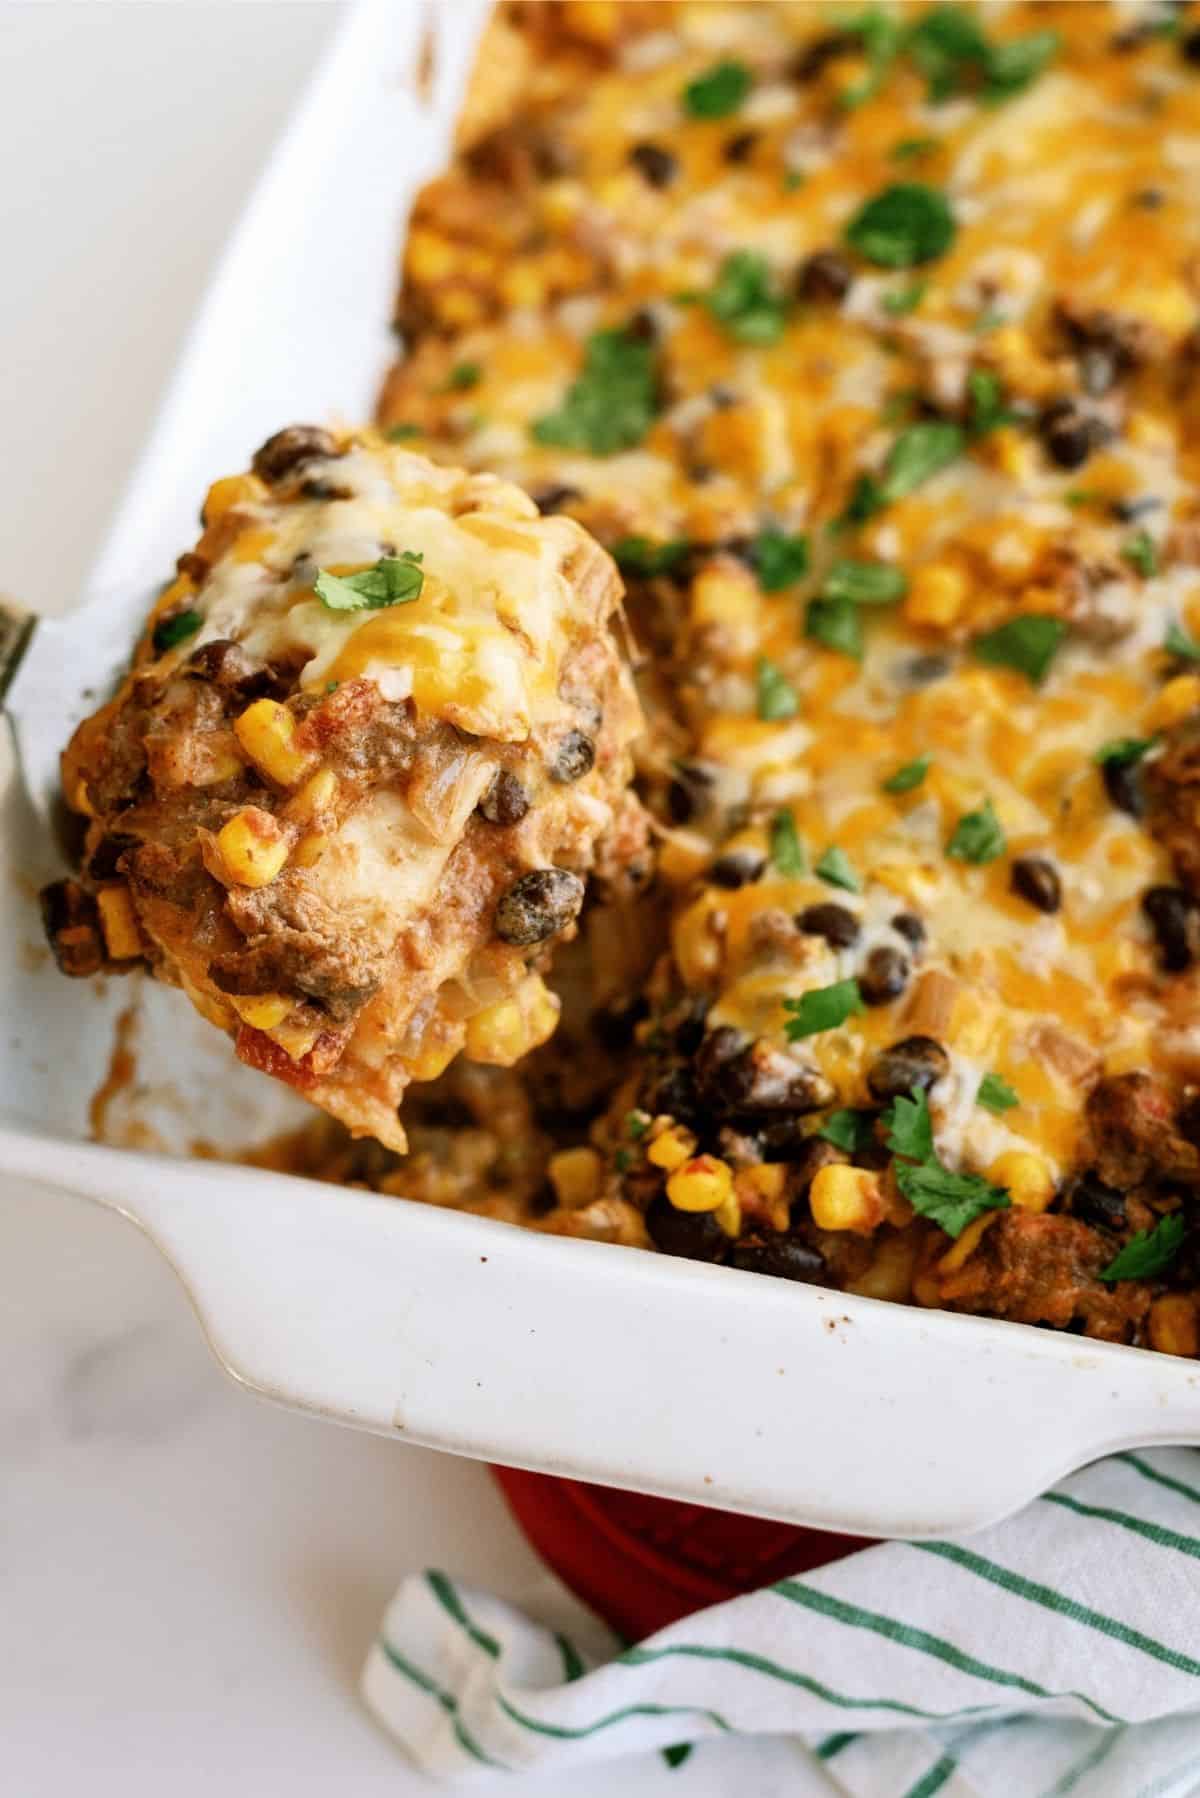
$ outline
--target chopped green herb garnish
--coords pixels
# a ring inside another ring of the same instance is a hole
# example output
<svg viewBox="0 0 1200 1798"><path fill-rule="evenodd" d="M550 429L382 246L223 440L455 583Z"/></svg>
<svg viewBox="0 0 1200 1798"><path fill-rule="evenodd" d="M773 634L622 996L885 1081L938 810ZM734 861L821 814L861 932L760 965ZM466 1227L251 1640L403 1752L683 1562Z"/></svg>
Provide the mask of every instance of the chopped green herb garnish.
<svg viewBox="0 0 1200 1798"><path fill-rule="evenodd" d="M658 407L652 346L620 329L597 331L587 341L582 372L571 385L559 410L534 421L530 431L536 441L557 447L580 450L598 456L608 456L638 445L647 433Z"/></svg>
<svg viewBox="0 0 1200 1798"><path fill-rule="evenodd" d="M1058 35L1048 30L1003 43L991 43L984 30L982 18L974 6L939 4L922 16L909 35L908 51L927 83L929 99L936 104L964 91L976 91L984 102L997 103L1022 92L1046 66L1058 46Z"/></svg>
<svg viewBox="0 0 1200 1798"><path fill-rule="evenodd" d="M816 1133L817 1137L828 1141L849 1153L859 1152L870 1146L874 1139L875 1113L869 1110L847 1109L837 1109L828 1115L823 1126Z"/></svg>
<svg viewBox="0 0 1200 1798"><path fill-rule="evenodd" d="M905 794L918 788L924 781L932 762L932 755L925 753L901 767L882 783L883 790L892 794Z"/></svg>
<svg viewBox="0 0 1200 1798"><path fill-rule="evenodd" d="M647 1113L635 1109L628 1112L625 1119L625 1133L631 1140L640 1140L645 1134L649 1127L652 1120Z"/></svg>
<svg viewBox="0 0 1200 1798"><path fill-rule="evenodd" d="M903 497L951 463L963 450L963 433L958 425L943 421L927 421L912 425L895 440L885 462L881 489L885 503Z"/></svg>
<svg viewBox="0 0 1200 1798"><path fill-rule="evenodd" d="M860 661L865 647L860 612L851 600L814 598L807 605L805 617L806 636L827 648Z"/></svg>
<svg viewBox="0 0 1200 1798"><path fill-rule="evenodd" d="M881 299L882 308L891 316L904 316L914 311L920 304L928 289L928 283L919 280L906 287L884 294Z"/></svg>
<svg viewBox="0 0 1200 1798"><path fill-rule="evenodd" d="M1100 767L1111 764L1121 767L1136 765L1157 742L1157 737L1143 739L1128 737L1109 740L1094 753L1093 762Z"/></svg>
<svg viewBox="0 0 1200 1798"><path fill-rule="evenodd" d="M799 702L793 687L777 666L766 657L760 657L756 666L757 714L762 721L782 721L795 717L799 709Z"/></svg>
<svg viewBox="0 0 1200 1798"><path fill-rule="evenodd" d="M883 1121L887 1130L886 1145L893 1153L923 1162L934 1155L934 1144L931 1120L926 1093L922 1090L914 1090L910 1097L898 1096L884 1114Z"/></svg>
<svg viewBox="0 0 1200 1798"><path fill-rule="evenodd" d="M460 361L453 366L448 375L445 384L445 391L466 391L478 385L482 377L482 366L476 361Z"/></svg>
<svg viewBox="0 0 1200 1798"><path fill-rule="evenodd" d="M1129 1279L1146 1279L1156 1277L1173 1261L1182 1244L1186 1229L1182 1215L1175 1213L1164 1217L1151 1228L1138 1231L1118 1252L1107 1266L1100 1271L1099 1278L1107 1282Z"/></svg>
<svg viewBox="0 0 1200 1798"><path fill-rule="evenodd" d="M1106 495L1096 490L1075 487L1067 490L1062 496L1065 503L1074 509L1080 508L1090 505L1106 503Z"/></svg>
<svg viewBox="0 0 1200 1798"><path fill-rule="evenodd" d="M978 438L997 428L1017 421L1018 415L1005 404L999 379L992 371L973 369L968 374L967 381L970 403L969 430L972 437Z"/></svg>
<svg viewBox="0 0 1200 1798"><path fill-rule="evenodd" d="M821 586L822 597L831 600L846 600L858 605L882 605L894 603L904 597L907 590L907 579L902 569L887 563L845 559L835 562L830 568Z"/></svg>
<svg viewBox="0 0 1200 1798"><path fill-rule="evenodd" d="M1001 1113L1017 1106L1020 1102L1017 1093L1000 1075L990 1072L982 1078L976 1094L977 1103L994 1112Z"/></svg>
<svg viewBox="0 0 1200 1798"><path fill-rule="evenodd" d="M982 96L985 101L996 103L1007 99L1025 90L1044 69L1055 54L1059 41L1058 34L1050 29L991 47L985 67Z"/></svg>
<svg viewBox="0 0 1200 1798"><path fill-rule="evenodd" d="M719 119L727 117L739 108L749 93L752 83L750 71L741 61L726 59L719 62L703 75L696 78L684 88L682 102L685 110L694 118Z"/></svg>
<svg viewBox="0 0 1200 1798"><path fill-rule="evenodd" d="M623 1147L616 1150L613 1159L614 1168L619 1173L628 1172L634 1164L634 1157L631 1151Z"/></svg>
<svg viewBox="0 0 1200 1798"><path fill-rule="evenodd" d="M893 425L910 418L913 407L920 399L919 389L905 389L888 394L882 407L880 417L884 424Z"/></svg>
<svg viewBox="0 0 1200 1798"><path fill-rule="evenodd" d="M804 874L808 865L804 845L798 833L793 813L786 809L781 809L772 818L770 828L770 858L778 872L786 877L796 877Z"/></svg>
<svg viewBox="0 0 1200 1798"><path fill-rule="evenodd" d="M815 865L815 873L828 884L855 893L861 892L861 882L846 854L840 847L834 845L827 848Z"/></svg>
<svg viewBox="0 0 1200 1798"><path fill-rule="evenodd" d="M1060 618L1049 614L1028 613L1016 616L997 629L975 639L973 647L976 655L986 664L1014 668L1036 684L1042 681L1067 631L1067 624Z"/></svg>
<svg viewBox="0 0 1200 1798"><path fill-rule="evenodd" d="M1121 547L1121 552L1123 559L1145 578L1152 578L1158 571L1158 558L1156 546L1148 531L1141 529L1129 537Z"/></svg>
<svg viewBox="0 0 1200 1798"><path fill-rule="evenodd" d="M951 1172L935 1159L919 1165L899 1161L892 1166L898 1188L917 1213L930 1218L951 1237L957 1238L970 1223L987 1211L1009 1207L1011 1203L1008 1193L978 1174Z"/></svg>
<svg viewBox="0 0 1200 1798"><path fill-rule="evenodd" d="M1168 628L1163 647L1170 654L1180 659L1200 662L1200 645L1184 631L1178 623L1172 622Z"/></svg>
<svg viewBox="0 0 1200 1798"><path fill-rule="evenodd" d="M789 1041L794 1042L837 1027L865 1010L857 980L849 978L819 989L810 990L798 998L784 998L783 1009L790 1014L785 1025L785 1033Z"/></svg>
<svg viewBox="0 0 1200 1798"><path fill-rule="evenodd" d="M416 600L422 591L424 576L420 566L421 556L407 551L396 557L383 557L371 568L341 577L321 570L314 581L314 592L327 608L336 611L351 612L366 609L382 609Z"/></svg>
<svg viewBox="0 0 1200 1798"><path fill-rule="evenodd" d="M739 250L728 254L720 265L714 285L704 297L704 303L710 314L733 339L744 343L762 345L777 341L785 329L788 307L787 298L775 290L770 266L765 257L755 251Z"/></svg>
<svg viewBox="0 0 1200 1798"><path fill-rule="evenodd" d="M156 653L161 654L189 638L199 630L204 621L203 614L193 609L186 609L163 618L155 625L152 635L152 646Z"/></svg>
<svg viewBox="0 0 1200 1798"><path fill-rule="evenodd" d="M784 175L783 184L785 191L795 191L804 185L808 177L804 170L796 169L788 169Z"/></svg>
<svg viewBox="0 0 1200 1798"><path fill-rule="evenodd" d="M760 585L767 592L780 591L796 583L807 573L809 565L809 542L804 534L789 534L766 528L755 538L750 550Z"/></svg>
<svg viewBox="0 0 1200 1798"><path fill-rule="evenodd" d="M888 268L910 268L933 260L947 252L954 239L956 227L950 206L943 192L921 183L901 183L892 185L865 203L855 214L845 230L846 239L869 263Z"/></svg>
<svg viewBox="0 0 1200 1798"><path fill-rule="evenodd" d="M686 560L692 548L687 539L676 539L657 542L644 536L635 535L622 538L611 546L611 553L622 572L646 578L660 577L674 573Z"/></svg>
<svg viewBox="0 0 1200 1798"><path fill-rule="evenodd" d="M1006 839L1002 826L989 798L982 808L961 817L947 845L946 853L949 857L979 865L993 861L1006 852Z"/></svg>
<svg viewBox="0 0 1200 1798"><path fill-rule="evenodd" d="M915 137L898 141L888 153L892 161L902 162L918 159L937 150L940 146L940 140L933 137Z"/></svg>
<svg viewBox="0 0 1200 1798"><path fill-rule="evenodd" d="M859 106L880 90L903 43L904 27L893 9L873 4L844 22L841 27L844 34L859 37L868 63L866 72L855 85L842 91L838 96L839 104L849 110Z"/></svg>
<svg viewBox="0 0 1200 1798"><path fill-rule="evenodd" d="M325 686L325 692L330 695L337 690L340 683L336 680L329 680Z"/></svg>

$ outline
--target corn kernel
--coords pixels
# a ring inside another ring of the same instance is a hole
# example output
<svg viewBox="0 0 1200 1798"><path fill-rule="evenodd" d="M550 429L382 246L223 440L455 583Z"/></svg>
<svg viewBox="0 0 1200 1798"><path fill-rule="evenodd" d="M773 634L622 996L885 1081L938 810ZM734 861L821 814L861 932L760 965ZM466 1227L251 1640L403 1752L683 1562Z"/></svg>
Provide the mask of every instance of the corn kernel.
<svg viewBox="0 0 1200 1798"><path fill-rule="evenodd" d="M500 280L500 288L503 299L510 306L514 308L539 306L545 300L546 284L542 272L527 262L518 262L506 269Z"/></svg>
<svg viewBox="0 0 1200 1798"><path fill-rule="evenodd" d="M813 1179L809 1200L813 1219L820 1228L835 1231L846 1230L869 1234L880 1222L883 1214L883 1201L877 1176L869 1170L842 1165L821 1168Z"/></svg>
<svg viewBox="0 0 1200 1798"><path fill-rule="evenodd" d="M955 622L962 611L968 595L969 583L965 572L954 564L933 562L916 569L904 607L905 618L911 623L924 626L943 627Z"/></svg>
<svg viewBox="0 0 1200 1798"><path fill-rule="evenodd" d="M668 1200L675 1208L692 1213L715 1212L732 1196L733 1182L731 1170L725 1162L709 1155L701 1155L687 1162L669 1176L666 1187Z"/></svg>
<svg viewBox="0 0 1200 1798"><path fill-rule="evenodd" d="M890 1300L894 1302L906 1302L911 1294L916 1249L910 1235L882 1233L876 1245L873 1260L864 1273L846 1283L846 1290L857 1295Z"/></svg>
<svg viewBox="0 0 1200 1798"><path fill-rule="evenodd" d="M310 824L322 813L327 811L333 806L338 790L337 776L329 769L323 768L310 777L287 804L286 815L289 819L301 824Z"/></svg>
<svg viewBox="0 0 1200 1798"><path fill-rule="evenodd" d="M647 1148L647 1159L654 1165L671 1172L683 1165L695 1152L696 1140L692 1133L678 1126L671 1126L654 1139Z"/></svg>
<svg viewBox="0 0 1200 1798"><path fill-rule="evenodd" d="M585 1205L600 1195L602 1163L596 1151L588 1147L580 1147L560 1152L550 1158L547 1169L549 1178L560 1204L570 1209Z"/></svg>
<svg viewBox="0 0 1200 1798"><path fill-rule="evenodd" d="M1158 693L1146 716L1147 727L1153 730L1166 730L1200 707L1200 675L1185 672L1169 680Z"/></svg>
<svg viewBox="0 0 1200 1798"><path fill-rule="evenodd" d="M281 786L295 786L313 766L317 756L310 750L299 750L295 747L296 721L287 707L272 699L262 698L254 702L235 719L233 728L242 749L259 770Z"/></svg>
<svg viewBox="0 0 1200 1798"><path fill-rule="evenodd" d="M566 0L563 10L563 19L567 29L573 35L602 48L615 43L620 33L622 8L616 0Z"/></svg>
<svg viewBox="0 0 1200 1798"><path fill-rule="evenodd" d="M409 233L406 258L406 272L414 279L421 282L433 282L445 279L454 272L457 260L455 247L450 240L427 228L418 226Z"/></svg>
<svg viewBox="0 0 1200 1798"><path fill-rule="evenodd" d="M408 1059L407 1068L414 1082L427 1082L436 1079L446 1068L458 1053L460 1042L456 1036L447 1034L423 1042L415 1054Z"/></svg>
<svg viewBox="0 0 1200 1798"><path fill-rule="evenodd" d="M1194 1358L1200 1351L1200 1331L1198 1327L1196 1297L1186 1294L1169 1294L1154 1300L1149 1310L1148 1327L1151 1346L1160 1352Z"/></svg>
<svg viewBox="0 0 1200 1798"><path fill-rule="evenodd" d="M304 835L296 846L292 856L292 862L298 868L307 869L316 865L328 849L331 839L326 833L315 831Z"/></svg>
<svg viewBox="0 0 1200 1798"><path fill-rule="evenodd" d="M288 858L290 839L273 816L259 807L244 807L226 823L217 835L216 842L226 872L233 883L254 888L269 884L279 875Z"/></svg>
<svg viewBox="0 0 1200 1798"><path fill-rule="evenodd" d="M202 510L202 519L206 527L215 523L237 505L253 503L262 496L263 488L256 478L250 475L238 475L219 479L210 486Z"/></svg>
<svg viewBox="0 0 1200 1798"><path fill-rule="evenodd" d="M1055 1183L1050 1167L1040 1155L1020 1150L1011 1150L1000 1154L988 1169L988 1178L995 1184L1006 1188L1014 1205L1033 1212L1043 1212L1054 1197Z"/></svg>
<svg viewBox="0 0 1200 1798"><path fill-rule="evenodd" d="M723 1233L732 1239L736 1239L742 1232L742 1209L735 1190L723 1199L712 1214Z"/></svg>
<svg viewBox="0 0 1200 1798"><path fill-rule="evenodd" d="M299 1062L314 1047L321 1032L320 1024L291 1023L286 1020L270 1028L267 1033L294 1062Z"/></svg>
<svg viewBox="0 0 1200 1798"><path fill-rule="evenodd" d="M468 1022L466 1028L465 1053L473 1061L502 1066L511 1066L547 1040L557 1027L561 1003L546 987L538 975L532 974L524 980L513 995L475 1014Z"/></svg>
<svg viewBox="0 0 1200 1798"><path fill-rule="evenodd" d="M294 1008L295 1001L281 994L266 994L254 996L231 998L230 1003L244 1023L265 1032L272 1031L282 1024Z"/></svg>
<svg viewBox="0 0 1200 1798"><path fill-rule="evenodd" d="M143 955L143 946L129 894L126 888L122 886L101 889L96 895L101 927L108 956L115 961L132 959Z"/></svg>

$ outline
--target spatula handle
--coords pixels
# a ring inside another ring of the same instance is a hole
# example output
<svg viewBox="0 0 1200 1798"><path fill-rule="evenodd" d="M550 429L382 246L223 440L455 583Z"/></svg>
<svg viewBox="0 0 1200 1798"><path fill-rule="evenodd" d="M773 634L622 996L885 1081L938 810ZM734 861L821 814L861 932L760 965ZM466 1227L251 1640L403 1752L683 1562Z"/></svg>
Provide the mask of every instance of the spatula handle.
<svg viewBox="0 0 1200 1798"><path fill-rule="evenodd" d="M0 595L0 703L2 703L32 637L36 622L35 616L23 610L10 600Z"/></svg>

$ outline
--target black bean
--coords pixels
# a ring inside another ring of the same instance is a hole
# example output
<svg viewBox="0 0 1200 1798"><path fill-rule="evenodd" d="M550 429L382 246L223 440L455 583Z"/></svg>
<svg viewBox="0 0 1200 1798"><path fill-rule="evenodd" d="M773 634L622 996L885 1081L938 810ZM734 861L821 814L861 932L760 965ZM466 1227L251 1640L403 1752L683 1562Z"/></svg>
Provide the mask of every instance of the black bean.
<svg viewBox="0 0 1200 1798"><path fill-rule="evenodd" d="M541 515L557 513L565 505L581 500L584 496L578 488L565 484L561 484L542 489L531 495Z"/></svg>
<svg viewBox="0 0 1200 1798"><path fill-rule="evenodd" d="M1013 860L1010 872L1010 883L1013 891L1043 913L1052 914L1059 910L1061 903L1061 879L1055 865L1044 857L1026 856Z"/></svg>
<svg viewBox="0 0 1200 1798"><path fill-rule="evenodd" d="M1183 888L1167 885L1159 885L1148 889L1142 896L1141 907L1152 928L1160 953L1161 964L1166 973L1182 972L1193 960L1193 929L1195 914L1195 904Z"/></svg>
<svg viewBox="0 0 1200 1798"><path fill-rule="evenodd" d="M595 748L592 740L579 730L571 730L560 741L549 770L551 779L560 784L572 783L590 772L595 763Z"/></svg>
<svg viewBox="0 0 1200 1798"><path fill-rule="evenodd" d="M1044 444L1053 461L1064 469L1078 469L1098 446L1107 440L1110 434L1104 422L1095 416L1084 413L1072 399L1059 399L1043 410L1039 423L1039 430Z"/></svg>
<svg viewBox="0 0 1200 1798"><path fill-rule="evenodd" d="M899 913L891 919L891 928L904 938L915 950L919 950L924 946L927 936L926 926L920 917L912 913Z"/></svg>
<svg viewBox="0 0 1200 1798"><path fill-rule="evenodd" d="M759 880L766 867L766 857L758 850L745 848L724 852L709 868L709 878L713 884L728 890L735 890Z"/></svg>
<svg viewBox="0 0 1200 1798"><path fill-rule="evenodd" d="M479 812L489 823L505 826L516 824L526 815L530 807L530 799L521 781L507 770L499 770L477 805Z"/></svg>
<svg viewBox="0 0 1200 1798"><path fill-rule="evenodd" d="M633 1043L636 1024L647 1015L648 1007L644 998L640 997L631 1001L611 1004L592 1013L590 1021L591 1030L602 1046L609 1051L616 1051L628 1048Z"/></svg>
<svg viewBox="0 0 1200 1798"><path fill-rule="evenodd" d="M137 838L126 834L116 833L104 836L90 854L84 870L90 880L103 881L116 879L120 874L120 858L130 849L136 846Z"/></svg>
<svg viewBox="0 0 1200 1798"><path fill-rule="evenodd" d="M687 824L700 812L707 810L711 799L711 790L715 783L715 770L700 762L679 761L675 765L676 773L667 790L667 807L672 823Z"/></svg>
<svg viewBox="0 0 1200 1798"><path fill-rule="evenodd" d="M327 430L313 425L293 425L273 434L255 453L252 463L253 472L269 484L278 483L307 463L315 460L332 458L338 454L337 442Z"/></svg>
<svg viewBox="0 0 1200 1798"><path fill-rule="evenodd" d="M885 1050L877 1057L868 1074L867 1085L873 1097L881 1103L918 1090L927 1091L949 1071L950 1062L946 1050L936 1040L924 1035L914 1035L898 1041Z"/></svg>
<svg viewBox="0 0 1200 1798"><path fill-rule="evenodd" d="M702 1099L721 1115L783 1111L803 1114L833 1103L835 1089L822 1073L797 1061L764 1038L753 1041L726 1025L707 1034L696 1055L695 1072Z"/></svg>
<svg viewBox="0 0 1200 1798"><path fill-rule="evenodd" d="M1195 66L1200 66L1200 28L1195 28L1186 32L1179 40L1180 53L1185 61Z"/></svg>
<svg viewBox="0 0 1200 1798"><path fill-rule="evenodd" d="M655 1116L665 1114L689 1126L699 1120L700 1102L691 1068L679 1063L674 1063L665 1069L651 1071L639 1086L637 1097L638 1106Z"/></svg>
<svg viewBox="0 0 1200 1798"><path fill-rule="evenodd" d="M689 1057L696 1053L705 1037L705 1025L711 1001L707 996L697 995L688 1001L681 1016L675 1019L673 1025L674 1044L681 1055Z"/></svg>
<svg viewBox="0 0 1200 1798"><path fill-rule="evenodd" d="M797 925L803 933L821 937L833 947L844 948L852 946L859 939L860 927L858 921L846 907L831 902L813 904L805 909L795 918Z"/></svg>
<svg viewBox="0 0 1200 1798"><path fill-rule="evenodd" d="M1146 807L1142 770L1139 763L1114 757L1105 761L1101 767L1101 774L1107 794L1113 806L1135 818L1143 817Z"/></svg>
<svg viewBox="0 0 1200 1798"><path fill-rule="evenodd" d="M664 189L672 183L678 171L678 161L672 152L652 142L637 143L629 150L629 159L649 185L658 189Z"/></svg>
<svg viewBox="0 0 1200 1798"><path fill-rule="evenodd" d="M652 1200L645 1213L645 1222L651 1239L660 1251L670 1255L710 1262L720 1260L729 1246L729 1240L712 1213L690 1213L678 1210L661 1192Z"/></svg>
<svg viewBox="0 0 1200 1798"><path fill-rule="evenodd" d="M632 314L626 322L624 328L625 335L641 342L652 345L657 342L659 335L659 324L654 312L648 307L641 307Z"/></svg>
<svg viewBox="0 0 1200 1798"><path fill-rule="evenodd" d="M804 46L793 58L787 71L792 80L804 83L816 79L824 70L828 63L855 47L855 39L847 34L839 32L830 32L816 38Z"/></svg>
<svg viewBox="0 0 1200 1798"><path fill-rule="evenodd" d="M945 677L950 672L950 660L942 655L926 654L909 658L901 667L900 678L901 684L921 688Z"/></svg>
<svg viewBox="0 0 1200 1798"><path fill-rule="evenodd" d="M1114 501L1110 508L1113 517L1120 522L1127 523L1134 522L1162 508L1163 502L1160 498L1153 496L1145 496L1133 499L1125 499Z"/></svg>
<svg viewBox="0 0 1200 1798"><path fill-rule="evenodd" d="M1094 1228L1117 1231L1126 1227L1125 1194L1104 1183L1094 1171L1089 1170L1072 1183L1067 1194L1067 1206L1071 1214Z"/></svg>
<svg viewBox="0 0 1200 1798"><path fill-rule="evenodd" d="M846 1165L850 1159L848 1154L834 1144L821 1137L810 1135L787 1158L792 1165L791 1186L797 1198L805 1198L817 1174L825 1168L837 1165Z"/></svg>
<svg viewBox="0 0 1200 1798"><path fill-rule="evenodd" d="M723 147L722 154L725 162L736 165L745 162L751 155L759 139L759 132L747 130L738 133L727 140Z"/></svg>
<svg viewBox="0 0 1200 1798"><path fill-rule="evenodd" d="M767 1232L761 1237L745 1238L734 1245L730 1258L731 1265L741 1270L809 1283L820 1280L825 1275L825 1261L821 1253L796 1235Z"/></svg>
<svg viewBox="0 0 1200 1798"><path fill-rule="evenodd" d="M865 1003L873 1006L888 1003L901 995L907 986L912 968L906 956L891 947L881 946L871 951L859 976L859 990Z"/></svg>
<svg viewBox="0 0 1200 1798"><path fill-rule="evenodd" d="M504 941L519 946L531 946L545 941L565 929L577 916L583 903L584 883L578 875L566 870L552 867L534 870L520 878L503 896L498 904L495 919L496 934Z"/></svg>
<svg viewBox="0 0 1200 1798"><path fill-rule="evenodd" d="M836 303L844 299L853 283L854 275L852 265L839 251L823 250L813 253L804 260L797 273L796 286L800 298L816 303Z"/></svg>

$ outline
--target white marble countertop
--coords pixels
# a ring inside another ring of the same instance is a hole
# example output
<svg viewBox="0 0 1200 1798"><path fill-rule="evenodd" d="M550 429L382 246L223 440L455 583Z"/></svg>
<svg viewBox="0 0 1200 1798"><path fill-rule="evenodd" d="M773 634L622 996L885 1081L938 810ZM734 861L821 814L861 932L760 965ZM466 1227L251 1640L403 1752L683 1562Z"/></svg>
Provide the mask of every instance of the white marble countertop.
<svg viewBox="0 0 1200 1798"><path fill-rule="evenodd" d="M430 1563L515 1595L536 1567L483 1468L289 1414L242 1393L218 1371L175 1276L136 1229L74 1197L0 1182L0 1786L16 1798L59 1798L82 1787L102 1798L193 1798L217 1792L402 1794L428 1790L360 1710L354 1693L360 1662L385 1603L402 1574ZM5 435L23 450L7 475L0 584L18 598L50 569L63 605L76 589L148 423L201 283L251 178L338 14L327 0L155 0L142 4L0 1L0 165L5 171L6 274L0 290ZM608 1769L569 1781L573 1798L729 1790L727 1751L712 1746L679 1771ZM785 1791L789 1754L783 1748L738 1766L744 1798ZM504 1781L504 1790L549 1792L547 1783Z"/></svg>

